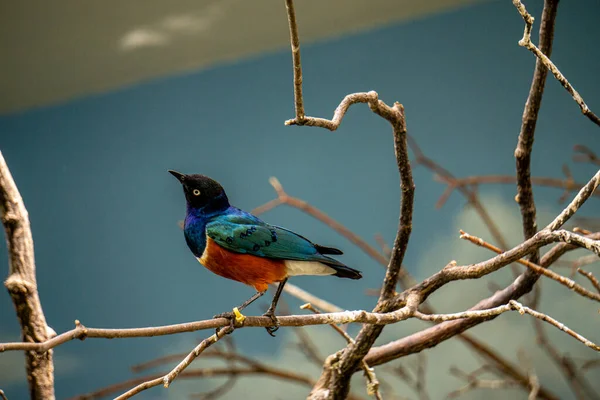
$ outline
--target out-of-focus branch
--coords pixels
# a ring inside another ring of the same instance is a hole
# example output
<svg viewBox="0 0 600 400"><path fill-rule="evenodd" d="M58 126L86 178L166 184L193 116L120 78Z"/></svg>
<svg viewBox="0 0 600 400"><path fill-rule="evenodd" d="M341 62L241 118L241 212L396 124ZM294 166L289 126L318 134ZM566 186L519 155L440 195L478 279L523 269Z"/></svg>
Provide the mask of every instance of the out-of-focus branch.
<svg viewBox="0 0 600 400"><path fill-rule="evenodd" d="M589 147L582 145L575 145L574 148L575 155L573 156L573 160L577 162L586 162L600 166L600 159Z"/></svg>
<svg viewBox="0 0 600 400"><path fill-rule="evenodd" d="M414 371L402 365L397 365L392 368L387 368L386 370L392 373L404 381L415 393L419 400L429 400L430 398L427 390L427 386L425 381L426 361L427 358L425 353L419 353L415 364L413 368Z"/></svg>
<svg viewBox="0 0 600 400"><path fill-rule="evenodd" d="M480 368L473 372L468 374L456 367L452 367L449 372L455 376L466 381L465 385L458 389L448 393L447 398L455 398L475 389L500 389L513 388L519 384L513 380L487 379L480 379L479 376L481 372L486 372L484 368Z"/></svg>
<svg viewBox="0 0 600 400"><path fill-rule="evenodd" d="M21 196L1 152L0 153L0 212L6 235L7 246L9 257L9 269L8 276L4 283L13 301L21 328L22 340L32 344L44 342L56 333L47 325L39 297L35 272L34 246L28 214ZM38 399L51 400L55 398L54 391L54 369L52 353L38 354L28 350L25 355L25 361L31 399Z"/></svg>
<svg viewBox="0 0 600 400"><path fill-rule="evenodd" d="M539 319L533 319L534 327L539 345L562 373L564 376L574 395L579 400L590 399L599 400L598 395L589 384L583 375L571 360L568 355L560 352L559 348L552 343L545 332L546 325ZM540 291L537 291L539 302Z"/></svg>
<svg viewBox="0 0 600 400"><path fill-rule="evenodd" d="M273 187L278 197L252 210L252 213L256 215L266 212L280 205L284 204L298 209L329 226L347 239L375 260L382 265L387 266L389 260L373 247L371 246L360 237L340 223L322 211L303 200L288 194L284 189L282 185L276 177L270 177L269 182ZM313 301L305 301L311 303L316 305ZM319 308L323 309L320 305Z"/></svg>
<svg viewBox="0 0 600 400"><path fill-rule="evenodd" d="M315 382L308 377L288 371L276 369L272 369L267 371L258 369L251 367L238 367L234 368L227 367L223 368L213 368L191 369L185 370L179 375L179 379L189 379L206 378L224 376L235 376L262 375L297 383L305 385L310 387ZM93 392L71 398L70 400L89 400L100 399L126 389L132 386L153 380L162 379L163 374L151 374L151 375L135 378L109 386Z"/></svg>
<svg viewBox="0 0 600 400"><path fill-rule="evenodd" d="M585 103L581 96L568 81L567 79L544 53L536 46L531 41L531 34L534 18L526 11L525 7L520 0L513 0L513 3L521 15L525 23L523 38L518 42L520 46L524 47L531 51L544 66L551 71L554 76L561 84L572 96L574 100L579 106L583 114L600 127L600 118L593 113Z"/></svg>
<svg viewBox="0 0 600 400"><path fill-rule="evenodd" d="M499 244L502 248L508 248L509 246L500 231L498 227L486 209L480 201L475 191L466 186L455 186L458 190L467 200L489 230L495 242ZM446 182L450 187L457 179L446 169L425 155L412 136L408 136L408 143L415 157L414 165L421 165L425 167L436 174L436 176ZM513 274L516 278L519 272L515 266L511 266ZM444 193L441 198L445 197Z"/></svg>
<svg viewBox="0 0 600 400"><path fill-rule="evenodd" d="M442 181L447 184L447 187L436 203L436 208L442 208L452 193L459 188L485 184L513 184L517 182L516 176L492 175L485 176L475 176L463 178L458 178L452 181L448 181L445 177ZM570 177L563 179L540 177L531 177L531 183L535 185L549 187L564 189L564 193L559 201L563 201L566 194L579 191L584 185L576 182ZM600 193L594 193L593 196L600 197Z"/></svg>

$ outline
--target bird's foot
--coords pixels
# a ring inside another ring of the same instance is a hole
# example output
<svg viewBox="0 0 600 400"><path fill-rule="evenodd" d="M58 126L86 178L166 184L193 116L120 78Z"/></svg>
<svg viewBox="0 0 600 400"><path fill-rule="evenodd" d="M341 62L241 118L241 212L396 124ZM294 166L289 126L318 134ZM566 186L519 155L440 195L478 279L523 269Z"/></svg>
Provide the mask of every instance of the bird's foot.
<svg viewBox="0 0 600 400"><path fill-rule="evenodd" d="M263 316L268 317L272 320L275 325L276 326L265 327L266 330L270 336L274 337L277 336L273 333L276 332L279 328L279 322L275 315L273 310L269 309Z"/></svg>
<svg viewBox="0 0 600 400"><path fill-rule="evenodd" d="M246 318L239 310L238 307L234 307L232 312L226 312L215 315L213 318L224 318L230 320L230 326L232 331L237 327L241 327ZM217 334L220 328L217 328Z"/></svg>

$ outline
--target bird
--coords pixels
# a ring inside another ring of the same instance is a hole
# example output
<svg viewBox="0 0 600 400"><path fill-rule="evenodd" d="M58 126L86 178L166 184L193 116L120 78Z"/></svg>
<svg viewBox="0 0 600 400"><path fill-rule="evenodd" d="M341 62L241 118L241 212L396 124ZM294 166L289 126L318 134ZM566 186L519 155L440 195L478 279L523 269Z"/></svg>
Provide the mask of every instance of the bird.
<svg viewBox="0 0 600 400"><path fill-rule="evenodd" d="M223 313L214 316L228 318L234 328L234 320L242 323L245 318L241 311L266 293L269 284L279 283L269 308L263 316L269 317L275 325L265 328L272 337L280 325L274 313L284 286L290 277L299 275L336 276L341 278L358 279L362 278L361 272L346 265L330 256L344 254L339 249L319 245L292 231L281 227L269 224L252 214L231 205L224 189L217 181L200 174L185 174L172 170L168 170L182 185L186 203L186 213L183 229L187 245L200 264L215 274L253 287L257 292L231 312Z"/></svg>

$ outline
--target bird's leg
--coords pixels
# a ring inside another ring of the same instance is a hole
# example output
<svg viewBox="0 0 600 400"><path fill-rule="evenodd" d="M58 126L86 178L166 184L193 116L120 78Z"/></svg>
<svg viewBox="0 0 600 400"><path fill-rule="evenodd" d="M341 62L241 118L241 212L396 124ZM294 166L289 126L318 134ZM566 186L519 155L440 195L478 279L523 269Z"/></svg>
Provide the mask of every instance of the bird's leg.
<svg viewBox="0 0 600 400"><path fill-rule="evenodd" d="M289 278L285 278L284 280L280 282L278 286L270 306L267 311L263 316L269 317L275 324L275 326L269 327L264 327L271 336L275 337L274 332L279 329L279 323L275 315L275 310L283 289L288 279Z"/></svg>
<svg viewBox="0 0 600 400"><path fill-rule="evenodd" d="M235 322L240 323L244 321L245 317L240 311L241 311L256 300L265 294L266 290L265 291L256 293L238 307L235 307L232 312L227 312L218 314L212 317L215 318L225 318L230 320L230 324L233 330L235 327Z"/></svg>

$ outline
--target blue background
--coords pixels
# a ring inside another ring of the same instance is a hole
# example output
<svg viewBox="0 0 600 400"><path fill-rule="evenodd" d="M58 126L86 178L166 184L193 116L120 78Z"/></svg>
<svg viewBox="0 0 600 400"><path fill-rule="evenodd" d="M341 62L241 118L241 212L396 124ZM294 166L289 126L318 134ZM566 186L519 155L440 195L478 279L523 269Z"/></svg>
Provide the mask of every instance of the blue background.
<svg viewBox="0 0 600 400"><path fill-rule="evenodd" d="M375 245L373 235L380 232L390 244L397 228L399 188L389 124L360 105L352 107L337 133L309 127L284 127L283 121L294 116L290 51L284 50L194 73L158 80L58 105L0 117L0 146L29 210L35 243L38 285L47 321L58 333L71 329L76 318L89 327L141 327L204 319L230 308L254 293L251 288L217 277L200 267L188 250L176 222L184 216L184 201L180 186L165 170L207 174L221 182L234 205L249 210L275 197L267 178L275 175L289 192L320 208ZM427 155L458 175L514 174L514 150L535 60L533 55L516 44L523 32L523 21L509 1L495 1L416 21L386 27L325 42L302 46L306 114L329 118L343 96L351 92L374 90L389 104L398 101L405 105L408 129ZM163 354L178 340L188 340L182 351L207 332L170 337L72 342L56 349L58 399L89 391L131 377L129 366ZM583 143L600 152L598 127L582 116L576 104L554 78L549 78L538 124L532 163L533 176L562 177L562 163L569 163L577 181L586 181L595 171L594 166L571 163L571 147ZM560 3L552 58L596 113L600 112L600 57L595 50L598 46L600 5L596 0ZM322 244L343 248L345 263L363 271L365 278L360 281L302 277L292 282L347 309L372 308L376 299L362 295L365 289L379 287L384 269L327 227L295 210L282 207L262 216L269 222L288 227ZM445 187L433 181L431 172L415 165L416 198L413 233L405 265L419 278L425 277L459 255L440 255L440 262L425 269L416 268L435 240L456 241L456 216L463 212L465 200L455 193L441 211L433 207ZM283 328L274 340L262 330L245 330L234 335L240 349L258 357L276 352L290 333ZM0 290L0 340L18 340L19 328L8 292ZM514 186L482 186L479 193L492 196L518 216ZM557 213L560 190L534 188L539 207ZM0 384L11 400L27 397L25 379L4 383L0 373ZM570 394L563 382L541 381L561 395ZM599 215L599 202L593 199L580 214ZM526 4L537 19L534 31L539 29L540 1ZM166 398L168 390L154 389L139 398ZM5 244L0 245L0 270L8 270ZM22 360L22 354L3 353L1 359ZM248 312L261 313L266 300ZM520 229L510 237L511 244L519 241ZM472 233L489 238L487 230ZM590 339L600 339L592 329Z"/></svg>

